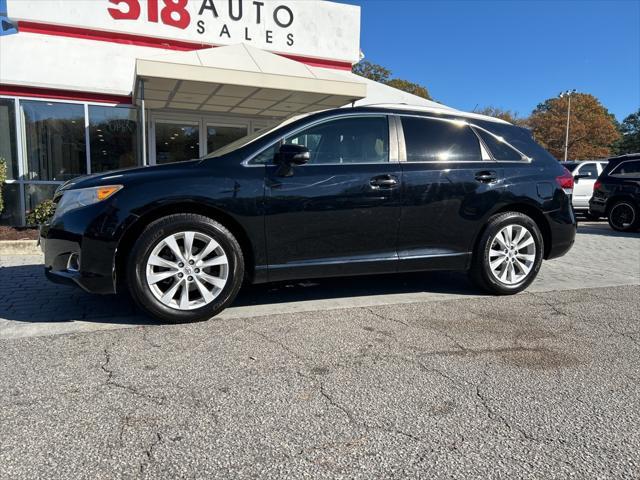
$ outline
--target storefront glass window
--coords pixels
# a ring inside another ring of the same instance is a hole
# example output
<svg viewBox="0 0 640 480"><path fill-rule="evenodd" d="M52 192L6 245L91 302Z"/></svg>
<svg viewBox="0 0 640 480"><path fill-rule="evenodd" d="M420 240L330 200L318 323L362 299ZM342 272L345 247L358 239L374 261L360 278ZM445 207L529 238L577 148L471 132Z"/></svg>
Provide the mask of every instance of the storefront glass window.
<svg viewBox="0 0 640 480"><path fill-rule="evenodd" d="M155 125L156 145L156 163L160 164L164 163L177 162L199 158L199 128L197 124L162 122L158 121Z"/></svg>
<svg viewBox="0 0 640 480"><path fill-rule="evenodd" d="M59 185L55 184L25 184L25 208L28 213L38 205L46 200L53 198L55 191Z"/></svg>
<svg viewBox="0 0 640 480"><path fill-rule="evenodd" d="M7 179L18 179L18 168L16 128L15 121L15 103L13 99L4 99L0 98L0 159L5 159L7 166Z"/></svg>
<svg viewBox="0 0 640 480"><path fill-rule="evenodd" d="M24 121L28 175L29 180L54 181L65 181L79 175L86 173L86 153L84 119L84 105L56 103L37 101L20 101Z"/></svg>
<svg viewBox="0 0 640 480"><path fill-rule="evenodd" d="M210 125L207 128L207 153L210 153L234 141L247 135L247 127L216 126Z"/></svg>
<svg viewBox="0 0 640 480"><path fill-rule="evenodd" d="M90 149L91 155L91 169L93 173L138 166L137 110L127 107L115 107L89 106Z"/></svg>
<svg viewBox="0 0 640 480"><path fill-rule="evenodd" d="M21 225L20 198L20 185L17 183L7 183L2 186L2 194L4 202L4 208L2 212L0 212L0 225Z"/></svg>

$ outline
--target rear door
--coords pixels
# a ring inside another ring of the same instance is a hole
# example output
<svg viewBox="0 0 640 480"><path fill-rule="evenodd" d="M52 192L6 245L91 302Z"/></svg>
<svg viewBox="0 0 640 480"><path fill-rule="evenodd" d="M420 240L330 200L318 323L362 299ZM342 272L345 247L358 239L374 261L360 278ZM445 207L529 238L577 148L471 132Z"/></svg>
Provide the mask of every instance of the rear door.
<svg viewBox="0 0 640 480"><path fill-rule="evenodd" d="M397 268L396 242L400 209L400 170L397 154L397 134L391 134L387 114L361 114L341 116L319 122L289 135L282 142L308 146L311 157L307 164L293 167L286 173L277 164L266 167L266 213L265 220L270 280L350 274L395 272Z"/></svg>
<svg viewBox="0 0 640 480"><path fill-rule="evenodd" d="M418 116L401 115L396 117L401 140L399 150L403 176L403 196L398 239L398 251L401 270L413 270L447 268L465 268L469 259L473 241L482 225L482 220L498 200L501 171L482 146L478 137L466 122Z"/></svg>

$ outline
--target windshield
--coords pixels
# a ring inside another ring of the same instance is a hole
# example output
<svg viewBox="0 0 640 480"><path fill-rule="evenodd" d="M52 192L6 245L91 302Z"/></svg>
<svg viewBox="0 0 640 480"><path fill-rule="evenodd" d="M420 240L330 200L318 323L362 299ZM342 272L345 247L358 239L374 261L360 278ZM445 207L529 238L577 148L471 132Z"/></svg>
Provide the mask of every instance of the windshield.
<svg viewBox="0 0 640 480"><path fill-rule="evenodd" d="M310 113L306 113L288 118L280 122L273 126L262 129L243 137L220 148L205 156L204 158L216 158L227 154L235 150L245 146L275 130L283 126L310 115Z"/></svg>

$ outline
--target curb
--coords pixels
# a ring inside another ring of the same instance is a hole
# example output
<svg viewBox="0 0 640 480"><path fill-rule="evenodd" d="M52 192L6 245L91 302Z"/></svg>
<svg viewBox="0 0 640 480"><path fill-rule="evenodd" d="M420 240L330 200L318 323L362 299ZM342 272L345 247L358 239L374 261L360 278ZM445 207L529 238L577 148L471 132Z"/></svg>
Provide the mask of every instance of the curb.
<svg viewBox="0 0 640 480"><path fill-rule="evenodd" d="M0 255L40 255L41 251L36 240L4 240L0 242Z"/></svg>

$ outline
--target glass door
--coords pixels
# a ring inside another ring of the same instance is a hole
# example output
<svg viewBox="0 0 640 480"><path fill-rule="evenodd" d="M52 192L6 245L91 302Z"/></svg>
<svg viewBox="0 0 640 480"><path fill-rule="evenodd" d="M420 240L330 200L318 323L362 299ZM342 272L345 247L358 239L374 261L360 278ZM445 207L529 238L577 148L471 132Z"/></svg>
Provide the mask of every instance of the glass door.
<svg viewBox="0 0 640 480"><path fill-rule="evenodd" d="M155 142L155 160L157 164L161 164L173 162L179 162L200 158L200 122L191 121L157 120L154 122Z"/></svg>
<svg viewBox="0 0 640 480"><path fill-rule="evenodd" d="M234 141L247 135L248 133L248 126L234 125L236 126L228 125L222 125L218 123L207 123L207 153L211 153L220 148Z"/></svg>

